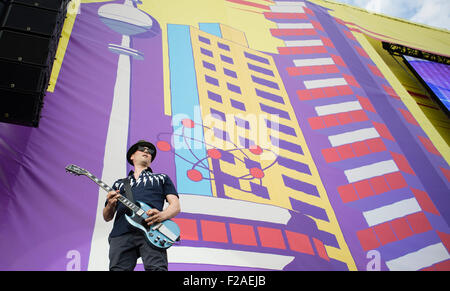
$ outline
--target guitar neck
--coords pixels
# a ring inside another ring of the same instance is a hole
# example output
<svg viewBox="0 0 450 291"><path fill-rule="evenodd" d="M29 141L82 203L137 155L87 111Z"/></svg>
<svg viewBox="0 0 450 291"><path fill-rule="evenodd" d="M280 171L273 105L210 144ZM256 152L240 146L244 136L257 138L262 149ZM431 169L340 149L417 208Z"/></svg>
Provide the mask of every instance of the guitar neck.
<svg viewBox="0 0 450 291"><path fill-rule="evenodd" d="M86 173L85 175L93 181L99 186L107 192L110 192L115 190L109 186L105 183L90 173Z"/></svg>
<svg viewBox="0 0 450 291"><path fill-rule="evenodd" d="M141 208L136 205L124 196L120 195L118 198L118 200L135 213L139 216L141 216L145 212ZM115 191L115 190L99 179L90 173L88 173L84 174L93 181L99 186L107 192Z"/></svg>

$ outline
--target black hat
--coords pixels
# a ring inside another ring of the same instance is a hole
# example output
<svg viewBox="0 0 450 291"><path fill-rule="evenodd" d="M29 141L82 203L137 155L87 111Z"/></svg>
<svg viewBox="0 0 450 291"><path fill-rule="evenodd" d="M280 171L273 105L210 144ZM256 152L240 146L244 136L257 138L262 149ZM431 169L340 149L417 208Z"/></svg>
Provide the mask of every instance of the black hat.
<svg viewBox="0 0 450 291"><path fill-rule="evenodd" d="M127 160L132 166L133 164L133 163L131 159L130 159L132 155L136 152L139 146L149 147L151 154L152 158L151 159L152 162L155 159L157 151L155 146L151 143L147 141L143 140L139 140L137 143L130 147L128 151L127 152Z"/></svg>

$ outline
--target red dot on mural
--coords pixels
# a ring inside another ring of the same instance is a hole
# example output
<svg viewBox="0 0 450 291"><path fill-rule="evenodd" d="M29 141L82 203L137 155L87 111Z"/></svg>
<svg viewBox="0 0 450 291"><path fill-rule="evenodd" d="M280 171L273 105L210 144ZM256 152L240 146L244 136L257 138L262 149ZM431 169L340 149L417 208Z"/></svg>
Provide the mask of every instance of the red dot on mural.
<svg viewBox="0 0 450 291"><path fill-rule="evenodd" d="M198 170L192 169L190 170L188 170L187 173L188 178L195 182L201 181L203 179L202 175Z"/></svg>
<svg viewBox="0 0 450 291"><path fill-rule="evenodd" d="M183 126L185 126L187 128L193 128L195 125L194 121L190 119L183 119L182 122Z"/></svg>
<svg viewBox="0 0 450 291"><path fill-rule="evenodd" d="M207 152L208 156L214 159L220 159L221 157L221 152L217 149L209 149Z"/></svg>
<svg viewBox="0 0 450 291"><path fill-rule="evenodd" d="M264 173L260 168L254 167L250 169L250 174L255 178L259 178L259 179L263 177L264 177Z"/></svg>
<svg viewBox="0 0 450 291"><path fill-rule="evenodd" d="M168 142L164 141L158 141L156 145L159 150L164 151L168 151L171 149L171 145Z"/></svg>
<svg viewBox="0 0 450 291"><path fill-rule="evenodd" d="M256 145L253 145L249 147L250 152L251 152L256 155L260 155L262 152L262 150L260 146Z"/></svg>

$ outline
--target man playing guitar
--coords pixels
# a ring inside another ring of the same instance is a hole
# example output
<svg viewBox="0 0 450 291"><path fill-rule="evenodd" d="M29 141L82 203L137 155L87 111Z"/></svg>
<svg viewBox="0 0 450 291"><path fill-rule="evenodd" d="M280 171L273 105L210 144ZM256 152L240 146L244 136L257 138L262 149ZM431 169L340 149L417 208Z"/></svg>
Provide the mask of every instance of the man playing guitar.
<svg viewBox="0 0 450 291"><path fill-rule="evenodd" d="M143 234L129 224L125 218L128 209L121 203L117 203L119 195L125 195L125 179L129 180L134 199L145 203L152 207L146 213L149 217L144 221L149 225L167 220L176 216L180 211L180 204L177 191L171 179L165 174L154 174L150 166L156 155L156 149L153 144L144 140L140 140L129 149L127 153L127 159L130 164L134 166L134 171L131 170L127 178L117 180L112 187L115 190L108 193L103 215L105 221L111 221L115 217L113 228L108 238L110 246L109 254L110 264L109 268L111 271L116 270L126 270L130 271L134 270L138 258L141 257L146 271L151 271L155 270L168 271L168 263L166 249L156 248L146 241ZM168 203L168 207L163 210L165 199Z"/></svg>

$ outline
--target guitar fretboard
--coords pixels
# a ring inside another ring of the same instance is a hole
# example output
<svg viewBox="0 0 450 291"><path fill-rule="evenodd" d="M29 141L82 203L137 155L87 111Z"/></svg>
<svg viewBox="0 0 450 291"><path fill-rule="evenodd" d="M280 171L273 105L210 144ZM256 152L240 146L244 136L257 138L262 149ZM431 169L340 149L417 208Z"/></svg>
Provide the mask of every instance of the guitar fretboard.
<svg viewBox="0 0 450 291"><path fill-rule="evenodd" d="M145 212L145 211L125 197L121 195L121 196L118 197L118 200L131 210L137 215L141 217ZM114 191L114 189L113 189L105 183L90 173L88 171L85 175L93 181L103 189L108 192Z"/></svg>
<svg viewBox="0 0 450 291"><path fill-rule="evenodd" d="M105 183L93 175L89 173L86 173L87 178L88 177L96 183L107 192L114 191L114 189L113 189Z"/></svg>

